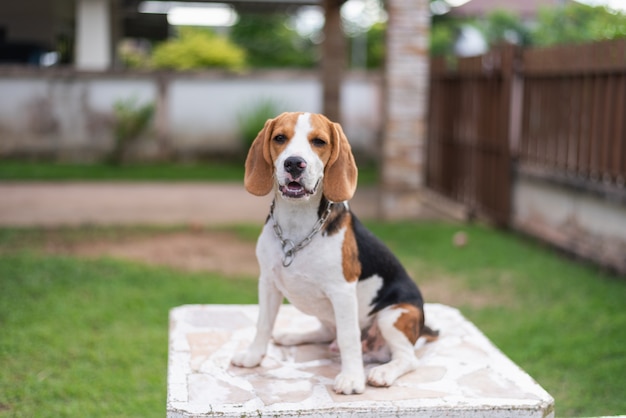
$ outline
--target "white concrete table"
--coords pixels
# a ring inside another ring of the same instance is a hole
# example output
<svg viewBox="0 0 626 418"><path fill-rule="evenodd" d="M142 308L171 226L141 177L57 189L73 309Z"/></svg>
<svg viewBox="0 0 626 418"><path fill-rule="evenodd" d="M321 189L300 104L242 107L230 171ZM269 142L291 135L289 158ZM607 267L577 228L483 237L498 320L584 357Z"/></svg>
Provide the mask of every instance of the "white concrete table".
<svg viewBox="0 0 626 418"><path fill-rule="evenodd" d="M283 347L272 345L260 367L249 369L238 368L229 365L233 353L248 346L254 335L258 307L254 305L189 305L173 309L170 314L169 358L167 392L167 414L168 418L221 416L229 417L452 417L554 417L554 399L529 376L504 355L471 323L455 309L444 305L426 304L427 324L441 332L439 340L428 345L419 340L415 348L421 364L417 370L402 377L390 388L367 387L362 395L337 395L332 390L332 382L340 367L338 354L330 351L327 345L307 345L296 347ZM316 326L316 319L305 315L288 305L283 305L276 326L282 329L303 329Z"/></svg>

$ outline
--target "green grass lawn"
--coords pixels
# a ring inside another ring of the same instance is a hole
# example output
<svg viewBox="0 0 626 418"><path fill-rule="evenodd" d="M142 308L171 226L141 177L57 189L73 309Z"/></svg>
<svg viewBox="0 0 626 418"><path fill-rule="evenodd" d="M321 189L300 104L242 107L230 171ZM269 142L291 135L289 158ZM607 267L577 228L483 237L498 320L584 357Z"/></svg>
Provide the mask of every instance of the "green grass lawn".
<svg viewBox="0 0 626 418"><path fill-rule="evenodd" d="M47 230L0 229L0 416L87 416L92 417L165 415L168 310L177 305L197 303L256 303L256 280L251 277L226 277L209 273L191 273L110 259L83 259L45 254L40 243ZM518 236L483 227L425 223L371 223L371 228L396 252L426 290L442 282L454 298L456 306L497 344L504 352L529 373L556 399L557 416L595 416L626 413L626 280L608 276L591 267L575 263ZM165 230L91 229L68 229L55 232L74 241L138 234L168 233ZM469 244L461 249L451 245L451 236L461 228L469 235ZM257 227L242 226L231 230L242 239L253 240Z"/></svg>
<svg viewBox="0 0 626 418"><path fill-rule="evenodd" d="M626 279L611 276L558 255L542 246L513 234L476 226L463 227L469 236L469 246L462 248L451 248L450 238L459 228L453 225L429 224L393 224L389 225L372 225L372 229L386 240L412 270L424 274L417 281L428 282L430 273L433 277L453 277L450 284L464 295L486 295L487 302L478 305L460 302L458 306L500 349L538 381L556 400L556 416L594 416L622 414L626 413L626 311Z"/></svg>
<svg viewBox="0 0 626 418"><path fill-rule="evenodd" d="M75 416L96 417L156 417L165 415L168 309L179 305L191 303L254 303L256 299L255 281L248 279L224 279L213 274L184 274L166 269L153 268L137 264L110 260L88 261L65 257L49 257L23 253L16 255L3 256L0 260L0 327L2 334L0 345L0 416L49 417Z"/></svg>
<svg viewBox="0 0 626 418"><path fill-rule="evenodd" d="M153 163L114 165L100 163L86 164L46 162L32 162L16 160L0 160L0 180L27 181L237 181L241 182L244 174L243 161L214 161L202 163Z"/></svg>
<svg viewBox="0 0 626 418"><path fill-rule="evenodd" d="M149 163L114 165L99 163L85 164L12 160L0 160L0 180L21 181L193 181L197 182L212 181L242 182L244 174L244 158L240 160L233 160L211 161L191 163ZM378 171L373 163L359 164L359 183L363 185L370 185L376 183L378 176Z"/></svg>

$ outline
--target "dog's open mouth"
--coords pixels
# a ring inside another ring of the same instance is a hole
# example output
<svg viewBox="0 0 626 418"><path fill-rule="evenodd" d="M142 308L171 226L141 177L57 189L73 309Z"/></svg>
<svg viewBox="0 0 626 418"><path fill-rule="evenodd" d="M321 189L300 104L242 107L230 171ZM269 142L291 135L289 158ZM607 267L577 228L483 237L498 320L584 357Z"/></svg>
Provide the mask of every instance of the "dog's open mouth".
<svg viewBox="0 0 626 418"><path fill-rule="evenodd" d="M300 183L296 181L292 181L284 185L279 186L280 191L284 197L295 198L300 198L314 194L316 187L312 190L308 190Z"/></svg>

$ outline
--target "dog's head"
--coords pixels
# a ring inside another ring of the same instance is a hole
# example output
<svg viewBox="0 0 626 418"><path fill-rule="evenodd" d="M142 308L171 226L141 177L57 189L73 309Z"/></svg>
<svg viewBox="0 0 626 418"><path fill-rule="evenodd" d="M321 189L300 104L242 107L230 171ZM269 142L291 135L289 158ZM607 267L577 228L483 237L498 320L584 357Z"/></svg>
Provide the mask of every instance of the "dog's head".
<svg viewBox="0 0 626 418"><path fill-rule="evenodd" d="M340 125L332 122L322 115L317 114L289 112L267 121L250 148L246 161L244 183L247 190L254 195L262 196L271 192L275 188L286 199L307 199L322 190L325 197L334 202L349 200L355 192L357 180L357 168L347 139Z"/></svg>

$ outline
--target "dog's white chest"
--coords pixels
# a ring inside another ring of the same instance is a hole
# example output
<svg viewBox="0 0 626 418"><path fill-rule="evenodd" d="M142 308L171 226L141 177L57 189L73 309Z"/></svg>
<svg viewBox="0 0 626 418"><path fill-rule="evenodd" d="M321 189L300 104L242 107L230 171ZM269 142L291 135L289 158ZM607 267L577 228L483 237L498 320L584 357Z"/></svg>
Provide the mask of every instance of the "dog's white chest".
<svg viewBox="0 0 626 418"><path fill-rule="evenodd" d="M320 233L313 237L310 243L294 254L291 264L287 266L283 265L284 255L279 239L275 235L272 225L268 223L263 230L257 244L257 256L263 276L267 277L293 305L305 313L316 316L321 319L333 322L333 311L329 299L329 293L335 291L348 285L343 277L341 259L341 247L345 231L340 231L331 236L324 236Z"/></svg>

